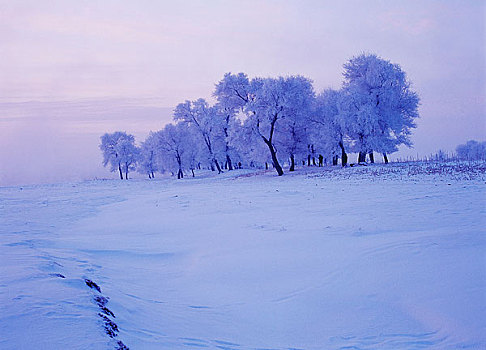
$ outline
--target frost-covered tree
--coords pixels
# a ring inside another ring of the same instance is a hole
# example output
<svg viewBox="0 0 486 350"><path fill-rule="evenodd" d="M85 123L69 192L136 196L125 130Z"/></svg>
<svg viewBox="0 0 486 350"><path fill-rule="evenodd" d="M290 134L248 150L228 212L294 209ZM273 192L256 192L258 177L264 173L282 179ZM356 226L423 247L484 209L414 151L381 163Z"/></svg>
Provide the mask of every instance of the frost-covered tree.
<svg viewBox="0 0 486 350"><path fill-rule="evenodd" d="M121 164L122 171L125 173L125 179L128 179L128 175L130 171L136 170L136 166L139 156L140 152L139 148L135 146L135 140L133 135L127 135L130 137L120 139L117 144L117 151L122 161Z"/></svg>
<svg viewBox="0 0 486 350"><path fill-rule="evenodd" d="M471 160L486 160L486 141L480 142L473 140L469 140L466 144L462 144L457 146L456 151L458 159Z"/></svg>
<svg viewBox="0 0 486 350"><path fill-rule="evenodd" d="M269 155L267 146L263 143L257 133L253 129L253 125L250 125L253 120L247 119L243 120L245 121L235 120L230 130L229 138L231 146L236 152L239 163L246 167L263 167L268 168L268 164L272 162L270 155Z"/></svg>
<svg viewBox="0 0 486 350"><path fill-rule="evenodd" d="M255 78L250 81L244 73L235 74L228 74L217 84L215 94L220 102L235 109L242 109L248 119L244 125L257 134L260 140L264 142L270 153L271 158L278 175L284 175L279 159L288 156L292 159L297 149L288 143L293 142L296 147L301 136L300 130L293 135L291 131L296 131L300 126L308 107L312 101L313 91L311 82L306 78L299 76L272 78ZM281 140L279 146L286 146L277 157L277 149L276 138Z"/></svg>
<svg viewBox="0 0 486 350"><path fill-rule="evenodd" d="M243 73L236 74L226 73L221 81L216 84L213 94L216 98L218 102L217 106L223 113L225 117L223 127L226 145L226 162L229 166L230 170L232 165L231 156L235 157L236 148L239 148L240 154L242 150L239 144L233 146L238 138L234 136L233 128L240 130L241 123L236 120L236 116L243 111L243 109L248 102L250 97L250 82L247 76Z"/></svg>
<svg viewBox="0 0 486 350"><path fill-rule="evenodd" d="M140 173L148 175L149 179L153 179L155 176L155 172L159 171L157 161L157 137L154 132L150 132L149 136L145 140L141 145L140 150L140 157L137 169Z"/></svg>
<svg viewBox="0 0 486 350"><path fill-rule="evenodd" d="M275 145L282 153L286 153L290 159L289 171L295 171L295 158L304 158L309 150L309 119L311 116L313 103L315 96L312 83L309 79L299 76L291 76L293 77L283 78L279 81L278 92L284 101L279 102L282 108L283 116L279 122L275 132Z"/></svg>
<svg viewBox="0 0 486 350"><path fill-rule="evenodd" d="M178 123L176 124L167 124L162 130L155 133L157 148L157 155L160 163L162 163L164 168L172 172L177 174L178 179L184 178L184 170L189 170L193 171L195 167L195 152L196 146L194 142L193 132L190 125L183 123Z"/></svg>
<svg viewBox="0 0 486 350"><path fill-rule="evenodd" d="M235 150L232 146L230 140L230 131L235 122L235 118L237 111L233 108L218 103L215 107L219 116L221 123L221 128L223 133L221 136L223 137L222 141L224 142L224 157L225 159L224 164L224 168L229 170L233 170L233 163L232 159L236 155Z"/></svg>
<svg viewBox="0 0 486 350"><path fill-rule="evenodd" d="M400 66L380 58L373 54L364 54L351 58L344 66L344 82L343 89L345 94L340 104L340 108L346 127L346 132L354 141L354 151L359 153L358 162L365 161L366 154L370 154L371 161L373 162L373 151L382 152L387 162L386 154L396 151L401 144L411 146L410 136L412 128L416 127L414 120L419 116L418 112L419 98L416 92L412 91L411 86Z"/></svg>
<svg viewBox="0 0 486 350"><path fill-rule="evenodd" d="M330 155L333 160L333 165L337 164L338 155L340 154L342 167L347 165L347 155L345 147L345 127L339 111L339 104L342 97L342 91L330 89L326 89L316 97L314 111L311 118L313 129L310 134L313 143L321 154Z"/></svg>
<svg viewBox="0 0 486 350"><path fill-rule="evenodd" d="M134 170L138 158L139 152L138 148L135 145L135 140L134 136L123 132L118 131L113 133L105 133L101 138L101 143L99 147L103 154L103 165L106 166L109 164L112 172L119 171L120 179L123 179L123 172L125 175L125 179L128 179L129 171Z"/></svg>
<svg viewBox="0 0 486 350"><path fill-rule="evenodd" d="M299 144L305 145L304 135L303 131L314 94L310 80L301 76L290 76L286 77L259 79L253 79L252 84L252 97L246 107L247 112L249 112L248 118L253 120L254 130L261 138L267 146L270 152L274 166L279 176L284 174L277 156L277 147L283 146L281 157L288 155L292 164L294 160L295 154L298 150Z"/></svg>
<svg viewBox="0 0 486 350"><path fill-rule="evenodd" d="M242 111L251 98L251 84L246 74L242 73L234 74L226 73L221 81L217 83L213 94L217 99L219 104L224 108L230 109L234 112Z"/></svg>
<svg viewBox="0 0 486 350"><path fill-rule="evenodd" d="M295 167L296 159L304 158L308 152L309 148L309 144L308 131L302 120L288 120L286 119L276 134L275 141L276 147L283 153L287 154L289 158L289 171L294 171Z"/></svg>
<svg viewBox="0 0 486 350"><path fill-rule="evenodd" d="M343 166L347 165L347 151L359 152L359 161L365 161L367 153L373 163L373 152L382 152L387 163L386 154L396 151L401 144L411 146L410 137L411 129L415 127L414 119L418 117L418 96L411 89L405 74L400 67L374 55L360 55L349 60L345 65L343 88L338 91L327 89L316 98L310 79L300 76L249 79L244 73L233 74L228 73L217 83L213 94L218 102L212 107L203 99L181 103L174 109L174 119L177 123L151 135L143 142L140 151L135 147L133 137L121 132L103 135L101 148L104 155L104 165L110 163L113 172L118 169L121 179L139 162L138 171L153 178L155 172L170 169L177 173L179 178L187 171L205 164L221 173L222 167L231 170L235 164L259 167L271 163L279 175L283 175L282 162L289 161L289 171L293 171L298 160L307 161L309 166L319 154L319 165L323 165L324 155L333 159L335 165L340 157Z"/></svg>
<svg viewBox="0 0 486 350"><path fill-rule="evenodd" d="M103 156L103 166L110 164L111 168L110 171L115 172L117 169L119 172L120 179L123 179L123 173L121 167L121 163L122 161L117 151L117 143L120 138L128 136L125 132L115 132L111 134L107 133L101 136L101 143L99 147L102 152Z"/></svg>
<svg viewBox="0 0 486 350"><path fill-rule="evenodd" d="M178 105L174 111L174 120L175 120L193 127L197 130L203 142L206 147L211 167L211 169L214 165L220 174L222 171L217 158L223 153L225 152L225 148L223 124L225 117L216 107L210 105L203 99L199 99L195 101L186 101Z"/></svg>

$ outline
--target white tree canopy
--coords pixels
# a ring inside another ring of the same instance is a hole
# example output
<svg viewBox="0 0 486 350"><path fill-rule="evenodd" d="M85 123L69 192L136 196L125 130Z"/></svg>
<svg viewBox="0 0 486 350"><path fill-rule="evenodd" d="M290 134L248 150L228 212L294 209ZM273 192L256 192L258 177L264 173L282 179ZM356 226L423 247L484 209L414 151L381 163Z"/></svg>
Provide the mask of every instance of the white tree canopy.
<svg viewBox="0 0 486 350"><path fill-rule="evenodd" d="M204 167L208 167L221 173L223 168L232 170L234 166L267 167L270 162L280 176L284 173L281 165L288 161L290 171L307 158L308 165L319 156L319 167L325 159L332 158L332 164L336 165L340 157L342 166L347 165L347 152L359 152L359 162L366 160L367 153L374 162L373 152L382 152L386 163L388 153L395 152L400 145L411 146L410 136L418 114L419 98L399 65L392 63L373 54L363 54L352 58L344 64L344 81L341 90L326 89L316 96L311 79L298 75L249 79L245 73L227 73L215 86L213 94L217 101L213 106L202 98L192 101L187 100L175 107L173 116L176 124L167 125L163 130L150 134L138 150L135 145L133 136L122 132L103 135L101 148L105 165L110 164L112 172L118 170L121 178L128 177L128 173L138 160L138 171L152 178L156 171L170 170L181 177L189 170ZM472 146L458 149L458 154L471 153Z"/></svg>
<svg viewBox="0 0 486 350"><path fill-rule="evenodd" d="M414 120L419 116L418 112L419 98L416 92L411 90L411 86L400 66L380 58L373 54L363 54L350 59L344 66L344 82L343 86L344 96L340 104L340 108L347 134L354 140L354 151L364 153L375 151L386 153L394 152L400 144L411 146L410 136L412 128L416 127Z"/></svg>
<svg viewBox="0 0 486 350"><path fill-rule="evenodd" d="M154 134L156 138L158 163L159 162L159 167L174 173L177 173L178 178L182 178L184 175L184 171L190 170L194 170L196 163L196 153L197 149L194 140L194 131L191 131L191 126L183 123L179 123L177 124L168 124L161 130Z"/></svg>
<svg viewBox="0 0 486 350"><path fill-rule="evenodd" d="M99 147L103 154L103 165L106 166L110 163L110 169L112 172L119 171L120 178L123 179L123 173L128 180L129 171L134 170L138 159L139 151L135 144L135 139L133 135L128 134L125 132L118 131L113 133L105 133L101 138L101 143Z"/></svg>
<svg viewBox="0 0 486 350"><path fill-rule="evenodd" d="M157 138L155 132L150 132L149 136L145 140L141 145L140 150L140 157L137 169L139 173L146 174L151 178L155 178L155 172L159 171L157 161Z"/></svg>
<svg viewBox="0 0 486 350"><path fill-rule="evenodd" d="M174 111L174 120L194 127L198 132L206 147L211 166L215 165L219 173L222 171L217 158L225 154L225 137L224 132L225 116L215 107L210 105L203 99L199 99L195 101L186 101L178 105Z"/></svg>

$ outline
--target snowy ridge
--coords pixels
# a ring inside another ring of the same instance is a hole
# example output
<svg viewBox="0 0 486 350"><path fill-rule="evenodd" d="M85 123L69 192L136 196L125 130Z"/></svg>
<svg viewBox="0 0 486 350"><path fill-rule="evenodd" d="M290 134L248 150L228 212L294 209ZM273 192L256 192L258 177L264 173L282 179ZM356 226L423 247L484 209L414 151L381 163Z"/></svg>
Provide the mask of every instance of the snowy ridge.
<svg viewBox="0 0 486 350"><path fill-rule="evenodd" d="M0 188L0 258L0 349L58 348L81 349L118 349L123 345L132 349L432 349L483 348L486 344L486 318L484 253L486 245L484 200L485 194L484 163L440 165L430 164L391 164L345 168L303 168L279 178L272 172L232 171L216 176L209 172L179 181L168 179L149 181L92 181L84 183ZM107 321L99 313L115 323L117 336L112 338L106 332ZM87 279L99 287L101 292L87 285Z"/></svg>

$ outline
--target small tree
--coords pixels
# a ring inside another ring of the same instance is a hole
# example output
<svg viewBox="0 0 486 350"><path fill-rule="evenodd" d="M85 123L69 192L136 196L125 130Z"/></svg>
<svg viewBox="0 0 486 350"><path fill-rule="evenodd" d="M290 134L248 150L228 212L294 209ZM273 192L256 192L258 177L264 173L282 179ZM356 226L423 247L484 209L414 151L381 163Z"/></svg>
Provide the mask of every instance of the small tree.
<svg viewBox="0 0 486 350"><path fill-rule="evenodd" d="M196 146L194 142L194 131L192 131L190 126L184 123L179 123L177 124L168 124L160 131L156 133L157 141L157 156L159 157L159 161L163 163L165 168L177 174L178 179L184 178L184 170L189 170L193 171L195 167L195 152Z"/></svg>
<svg viewBox="0 0 486 350"><path fill-rule="evenodd" d="M195 101L186 101L178 105L174 111L174 120L178 121L194 128L199 134L207 149L208 155L212 170L214 165L219 173L223 172L217 159L217 155L223 153L225 148L223 126L224 115L221 114L216 107L210 107L208 103L203 99L199 99Z"/></svg>
<svg viewBox="0 0 486 350"><path fill-rule="evenodd" d="M226 164L231 171L232 169L232 162L231 155L234 155L235 150L230 141L231 128L235 125L235 121L237 114L241 112L248 101L249 97L249 81L246 75L242 73L233 76L231 73L226 73L222 80L216 84L213 96L217 98L218 102L216 106L224 116L223 129L225 140L225 144Z"/></svg>
<svg viewBox="0 0 486 350"><path fill-rule="evenodd" d="M272 161L270 156L268 153L268 148L261 140L261 139L253 129L251 124L251 120L247 119L243 121L235 120L235 121L230 129L229 139L232 148L235 150L239 157L239 161L243 163L242 166L248 167L263 167L268 168L268 164Z"/></svg>
<svg viewBox="0 0 486 350"><path fill-rule="evenodd" d="M120 179L123 179L123 173L125 173L125 179L128 179L129 171L134 169L138 157L139 151L135 145L135 140L134 136L123 132L118 131L113 133L105 133L101 138L101 143L99 147L103 154L103 165L106 166L110 164L112 172L119 171Z"/></svg>
<svg viewBox="0 0 486 350"><path fill-rule="evenodd" d="M140 150L140 157L138 165L138 171L143 174L147 174L150 180L155 177L155 173L159 170L156 158L157 148L157 138L155 133L151 132L146 139L141 145Z"/></svg>
<svg viewBox="0 0 486 350"><path fill-rule="evenodd" d="M288 155L290 162L289 171L294 171L296 159L305 157L309 150L309 122L315 97L312 83L309 79L299 76L292 76L283 79L281 83L282 97L285 101L282 104L284 114L279 126L276 130L275 139L275 144L280 150Z"/></svg>
<svg viewBox="0 0 486 350"><path fill-rule="evenodd" d="M340 99L342 98L342 91L327 89L316 97L314 112L311 118L311 122L315 131L311 134L311 138L318 149L323 154L330 155L333 159L333 165L336 165L340 154L342 167L347 165L347 155L345 147L345 127L343 122L340 117L339 108Z"/></svg>
<svg viewBox="0 0 486 350"><path fill-rule="evenodd" d="M131 138L127 139L121 139L117 146L119 154L122 160L121 167L125 174L125 179L128 180L128 176L129 172L135 170L138 160L140 153L139 148L135 146L134 141L134 137L130 134Z"/></svg>

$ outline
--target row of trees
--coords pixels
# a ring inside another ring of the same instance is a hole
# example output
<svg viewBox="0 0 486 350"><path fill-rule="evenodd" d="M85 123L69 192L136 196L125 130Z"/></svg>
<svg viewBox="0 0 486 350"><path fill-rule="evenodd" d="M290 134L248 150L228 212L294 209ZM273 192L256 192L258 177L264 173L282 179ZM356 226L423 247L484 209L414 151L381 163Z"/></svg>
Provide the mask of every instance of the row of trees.
<svg viewBox="0 0 486 350"><path fill-rule="evenodd" d="M320 166L328 162L347 166L349 151L358 153L358 162L374 161L373 152L382 153L387 164L387 154L397 151L399 145L411 146L410 135L418 115L419 96L410 88L410 84L400 66L371 54L363 54L349 60L344 66L344 83L340 90L327 89L316 96L311 80L302 76L293 76L273 78L250 78L244 73L235 74L227 73L216 85L213 94L217 102L213 106L203 99L181 103L174 109L174 124L168 124L161 130L150 134L140 147L136 147L133 136L118 132L102 135L100 147L104 156L104 166L110 164L112 171L118 171L121 178L134 168L152 178L156 172L170 171L180 178L186 173L205 166L219 172L236 167L264 167L273 166L280 176L284 173L282 165L288 162L289 171L293 171L297 162L301 161Z"/></svg>
<svg viewBox="0 0 486 350"><path fill-rule="evenodd" d="M464 160L486 160L486 141L480 142L474 140L470 140L464 144L461 144L456 147L456 152L457 158Z"/></svg>

